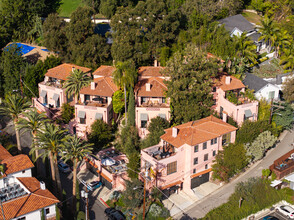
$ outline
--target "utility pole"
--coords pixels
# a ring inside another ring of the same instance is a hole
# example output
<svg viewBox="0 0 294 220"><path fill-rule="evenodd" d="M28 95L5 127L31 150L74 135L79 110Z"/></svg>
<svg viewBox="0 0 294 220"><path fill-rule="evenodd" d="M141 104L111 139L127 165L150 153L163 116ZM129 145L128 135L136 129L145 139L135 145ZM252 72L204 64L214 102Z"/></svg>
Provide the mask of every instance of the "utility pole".
<svg viewBox="0 0 294 220"><path fill-rule="evenodd" d="M85 210L86 220L89 220L89 216L88 201L88 190L86 186L86 191L82 190L81 193L81 197L85 199L86 199L86 205Z"/></svg>
<svg viewBox="0 0 294 220"><path fill-rule="evenodd" d="M148 176L148 170L146 168L146 164L145 167L145 177L143 178L144 180L144 191L143 206L143 220L145 220L145 205L146 191L146 179Z"/></svg>

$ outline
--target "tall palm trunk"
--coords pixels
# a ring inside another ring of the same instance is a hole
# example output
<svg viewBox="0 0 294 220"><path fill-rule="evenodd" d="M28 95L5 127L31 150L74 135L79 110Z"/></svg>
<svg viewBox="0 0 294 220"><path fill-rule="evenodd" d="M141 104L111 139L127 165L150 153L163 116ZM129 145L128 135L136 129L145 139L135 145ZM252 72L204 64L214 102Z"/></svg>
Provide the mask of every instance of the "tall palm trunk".
<svg viewBox="0 0 294 220"><path fill-rule="evenodd" d="M37 171L37 175L40 175L41 173L41 169L40 165L41 167L41 162L39 156L39 151L37 148L34 153L35 153L36 167ZM32 132L33 140L34 147L37 147L37 141L36 139L37 133L38 132L34 131Z"/></svg>
<svg viewBox="0 0 294 220"><path fill-rule="evenodd" d="M16 126L18 121L17 117L15 120L14 118L14 126L16 135L17 147L19 152L21 152L22 151L20 139L20 135L19 130Z"/></svg>
<svg viewBox="0 0 294 220"><path fill-rule="evenodd" d="M76 208L76 191L77 183L76 185L77 181L77 168L78 160L76 159L74 159L73 164L73 191L72 204L72 208L74 216L75 216Z"/></svg>
<svg viewBox="0 0 294 220"><path fill-rule="evenodd" d="M54 155L54 164L56 179L57 186L58 192L57 194L60 199L61 196L62 188L61 183L60 176L57 164L58 163L57 160L57 155Z"/></svg>
<svg viewBox="0 0 294 220"><path fill-rule="evenodd" d="M128 122L127 117L128 117L127 114L127 104L126 91L126 87L124 83L124 92L125 106L125 111L126 119L125 123L127 126L127 120Z"/></svg>
<svg viewBox="0 0 294 220"><path fill-rule="evenodd" d="M49 155L50 163L51 172L51 176L53 183L53 187L56 195L57 192L56 183L56 170L54 164L54 159L53 154L51 151Z"/></svg>

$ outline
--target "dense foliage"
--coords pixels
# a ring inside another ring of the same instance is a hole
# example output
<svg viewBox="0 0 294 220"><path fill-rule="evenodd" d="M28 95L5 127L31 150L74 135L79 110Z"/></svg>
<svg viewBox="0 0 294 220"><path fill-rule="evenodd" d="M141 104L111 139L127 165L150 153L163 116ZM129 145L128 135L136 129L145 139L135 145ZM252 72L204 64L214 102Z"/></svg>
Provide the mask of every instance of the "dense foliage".
<svg viewBox="0 0 294 220"><path fill-rule="evenodd" d="M217 61L212 58L207 58L207 55L194 46L189 45L183 54L177 52L169 61L165 70L166 76L171 78L166 83L168 88L167 95L171 99L172 118L173 122L179 124L194 120L197 120L211 114L211 106L213 105L212 84L212 77L218 73L218 68Z"/></svg>
<svg viewBox="0 0 294 220"><path fill-rule="evenodd" d="M265 208L267 208L280 201L285 200L292 203L291 197L293 196L293 192L291 189L287 188L281 190L277 190L270 186L269 181L265 179L257 178L251 178L245 182L238 183L235 189L235 191L230 197L228 202L210 211L203 219L218 219L222 220L233 219L242 219ZM239 209L238 206L241 197L242 199L242 203Z"/></svg>
<svg viewBox="0 0 294 220"><path fill-rule="evenodd" d="M212 176L213 179L217 179L223 181L229 181L229 177L230 178L241 171L241 170L247 166L248 162L248 157L246 153L246 151L243 144L229 144L228 146L224 146L224 149L221 151L219 151L215 158L215 162L212 166L213 175Z"/></svg>
<svg viewBox="0 0 294 220"><path fill-rule="evenodd" d="M61 117L64 123L67 124L71 121L70 120L74 118L74 106L69 105L71 104L65 103L61 106Z"/></svg>
<svg viewBox="0 0 294 220"><path fill-rule="evenodd" d="M103 148L107 147L112 140L113 140L113 136L111 131L111 127L106 123L102 120L96 120L91 126L91 132L88 136L88 138L89 142L94 144L94 149L97 151L101 150Z"/></svg>

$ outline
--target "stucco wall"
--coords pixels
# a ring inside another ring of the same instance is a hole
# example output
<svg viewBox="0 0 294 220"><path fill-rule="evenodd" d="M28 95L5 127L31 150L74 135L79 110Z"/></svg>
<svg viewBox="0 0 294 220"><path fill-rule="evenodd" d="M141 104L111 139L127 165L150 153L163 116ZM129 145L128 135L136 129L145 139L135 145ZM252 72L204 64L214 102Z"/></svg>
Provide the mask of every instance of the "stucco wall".
<svg viewBox="0 0 294 220"><path fill-rule="evenodd" d="M280 89L278 87L271 84L267 84L267 85L255 93L256 98L259 100L262 98L265 98L266 100L270 100L269 95L270 92L273 91L275 92L274 99L274 100L278 100L279 98L279 91Z"/></svg>
<svg viewBox="0 0 294 220"><path fill-rule="evenodd" d="M45 106L49 107L49 104L54 105L52 106L56 107L56 101L54 100L53 99L54 94L58 94L60 99L60 106L63 106L61 105L67 102L67 100L65 90L66 89L57 88L53 86L48 86L44 85L44 82L40 82L42 83L39 83L39 93L40 95L42 90L43 90L47 92L47 105ZM39 101L42 103L46 102L45 101L43 97L39 97Z"/></svg>

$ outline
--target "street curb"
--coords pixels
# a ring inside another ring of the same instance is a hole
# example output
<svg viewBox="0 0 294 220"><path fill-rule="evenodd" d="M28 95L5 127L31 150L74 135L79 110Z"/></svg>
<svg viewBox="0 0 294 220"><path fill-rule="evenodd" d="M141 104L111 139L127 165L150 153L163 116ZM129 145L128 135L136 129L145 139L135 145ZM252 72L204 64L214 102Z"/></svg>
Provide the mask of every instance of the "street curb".
<svg viewBox="0 0 294 220"><path fill-rule="evenodd" d="M101 202L105 207L110 208L108 204L101 198L100 197Z"/></svg>

